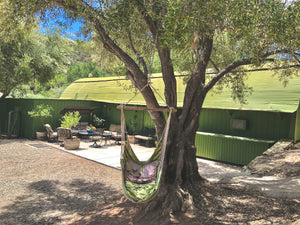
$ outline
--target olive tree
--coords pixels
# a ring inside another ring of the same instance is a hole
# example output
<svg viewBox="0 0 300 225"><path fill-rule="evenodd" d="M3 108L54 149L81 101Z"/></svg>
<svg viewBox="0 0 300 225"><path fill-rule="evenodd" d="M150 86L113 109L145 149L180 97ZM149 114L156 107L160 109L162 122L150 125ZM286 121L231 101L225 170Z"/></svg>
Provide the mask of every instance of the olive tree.
<svg viewBox="0 0 300 225"><path fill-rule="evenodd" d="M185 94L182 108L172 116L162 181L158 194L153 200L142 205L143 209L148 212L158 207L162 208L161 213L168 216L170 212L178 212L193 208L193 198L203 180L198 171L196 159L195 137L199 124L199 118L206 95L214 86L226 84L232 88L233 97L245 101L244 97L250 90L244 82L244 74L241 69L245 65L259 66L267 62L282 63L299 65L299 2L295 1L267 0L167 0L151 0L147 1L137 0L44 0L35 1L25 0L21 1L11 0L7 6L13 15L24 16L28 19L37 14L43 19L56 18L58 14L64 15L67 21L81 20L85 25L83 32L93 32L94 38L102 43L103 48L119 59L127 69L127 76L144 97L147 107L152 108L160 107L152 89L148 84L149 70L149 59L154 51L159 56L165 89L164 95L167 106L177 108L176 78L174 74L175 66L187 74ZM151 111L150 115L155 125L158 137L162 135L165 124L164 115L160 112ZM214 70L214 75L207 75L208 66ZM292 72L298 72L295 67ZM286 77L292 74L286 73Z"/></svg>

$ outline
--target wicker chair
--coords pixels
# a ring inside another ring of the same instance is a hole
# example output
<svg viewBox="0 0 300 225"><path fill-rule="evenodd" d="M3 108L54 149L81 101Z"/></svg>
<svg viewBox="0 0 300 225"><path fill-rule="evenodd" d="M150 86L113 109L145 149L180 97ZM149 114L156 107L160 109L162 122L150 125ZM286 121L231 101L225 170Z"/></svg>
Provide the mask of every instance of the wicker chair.
<svg viewBox="0 0 300 225"><path fill-rule="evenodd" d="M44 125L46 129L47 137L48 141L57 141L57 136L58 138L57 132L54 132L49 124L46 124Z"/></svg>
<svg viewBox="0 0 300 225"><path fill-rule="evenodd" d="M60 127L59 128L58 126L57 131L58 142L63 142L65 138L72 138L72 134L71 129Z"/></svg>

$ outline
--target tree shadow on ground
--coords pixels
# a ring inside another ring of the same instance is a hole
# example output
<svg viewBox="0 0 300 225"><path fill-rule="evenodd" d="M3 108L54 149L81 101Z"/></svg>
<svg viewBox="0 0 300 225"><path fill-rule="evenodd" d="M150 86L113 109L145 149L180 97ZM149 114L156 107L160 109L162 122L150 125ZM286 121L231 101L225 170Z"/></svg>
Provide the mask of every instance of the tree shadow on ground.
<svg viewBox="0 0 300 225"><path fill-rule="evenodd" d="M53 180L43 180L32 183L28 186L27 194L17 197L14 203L4 208L5 212L0 215L0 224L8 225L13 224L31 225L32 224L71 224L77 219L81 219L100 210L106 206L120 200L122 193L112 189L108 186L102 183L96 182L98 183L87 182L84 180L75 180L64 183ZM115 218L111 218L112 222Z"/></svg>
<svg viewBox="0 0 300 225"><path fill-rule="evenodd" d="M153 213L144 217L137 221L139 205L124 200L121 193L103 183L95 182L88 182L82 179L78 179L67 182L62 182L54 180L43 180L32 183L28 186L28 190L26 194L18 197L13 204L7 206L4 213L0 214L0 224L11 225L19 224L23 225L42 224L51 224L96 225L103 224L107 225L140 224L192 224L263 224L287 224L298 219L300 214L300 201L291 199L276 199L268 197L261 193L240 187L227 185L212 185L208 183L199 185L195 189L194 201L199 209L195 215L193 216L187 214L173 215L165 217L159 217L159 207L157 214Z"/></svg>
<svg viewBox="0 0 300 225"><path fill-rule="evenodd" d="M282 199L270 197L260 192L240 186L225 184L208 184L203 185L198 188L198 193L199 193L195 199L197 206L207 213L215 224L287 224L298 219L300 214L300 199L288 199L282 198Z"/></svg>

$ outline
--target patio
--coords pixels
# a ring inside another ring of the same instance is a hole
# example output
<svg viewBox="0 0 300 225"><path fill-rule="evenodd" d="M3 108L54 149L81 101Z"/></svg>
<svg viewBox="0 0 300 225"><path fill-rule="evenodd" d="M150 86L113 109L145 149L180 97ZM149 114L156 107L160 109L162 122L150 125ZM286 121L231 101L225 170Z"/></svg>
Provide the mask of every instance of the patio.
<svg viewBox="0 0 300 225"><path fill-rule="evenodd" d="M202 177L213 183L230 184L241 186L249 187L249 188L263 192L268 195L273 197L300 198L300 177L298 176L291 177L263 176L258 176L248 173L243 167L201 158L197 158L198 170ZM90 147L92 142L88 139L82 139L78 150L67 150L56 143L43 142L50 146L72 154L101 164L121 171L120 159L121 145L116 145L114 140L110 140L108 144L98 148L94 148ZM154 148L147 147L136 144L131 144L132 148L139 159L143 161L147 160L152 155Z"/></svg>
<svg viewBox="0 0 300 225"><path fill-rule="evenodd" d="M63 147L62 147L57 143L52 143L44 142L52 147L57 148L63 151L91 160L102 164L108 166L118 169L121 169L120 162L121 145L116 145L114 140L109 140L103 146L101 142L101 147L95 148L91 147L93 142L88 139L81 139L80 146L79 150L67 150ZM132 146L138 158L143 161L148 159L152 154L155 148L145 147L137 144L133 144Z"/></svg>

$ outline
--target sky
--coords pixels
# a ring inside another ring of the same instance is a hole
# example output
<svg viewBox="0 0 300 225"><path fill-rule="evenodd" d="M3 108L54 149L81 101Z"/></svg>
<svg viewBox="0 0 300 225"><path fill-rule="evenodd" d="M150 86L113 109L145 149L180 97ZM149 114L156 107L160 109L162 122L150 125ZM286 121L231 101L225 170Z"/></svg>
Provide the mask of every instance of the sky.
<svg viewBox="0 0 300 225"><path fill-rule="evenodd" d="M45 22L41 22L39 23L41 27L39 31L45 34L47 34L49 31L51 35L51 32L57 30L59 27L61 35L68 37L68 38L76 40L77 39L85 40L89 40L90 39L83 36L80 30L81 26L82 28L83 23L80 21L66 22L65 18L63 16L64 12L59 12L61 13L59 17L56 17L56 19L52 19L51 17L51 13L47 13L46 11L46 15L48 14L47 20L49 21ZM68 24L64 26L59 24Z"/></svg>
<svg viewBox="0 0 300 225"><path fill-rule="evenodd" d="M81 22L74 22L73 24L63 28L61 27L60 27L62 35L67 37L71 39L78 40L76 39L85 40L89 40L88 36L87 38L82 35L80 31L82 24ZM42 23L40 23L41 29L40 27L40 32L47 34L47 31L49 28L51 33L51 30L55 30L55 29L60 26L58 25L54 22L50 22L46 24Z"/></svg>

